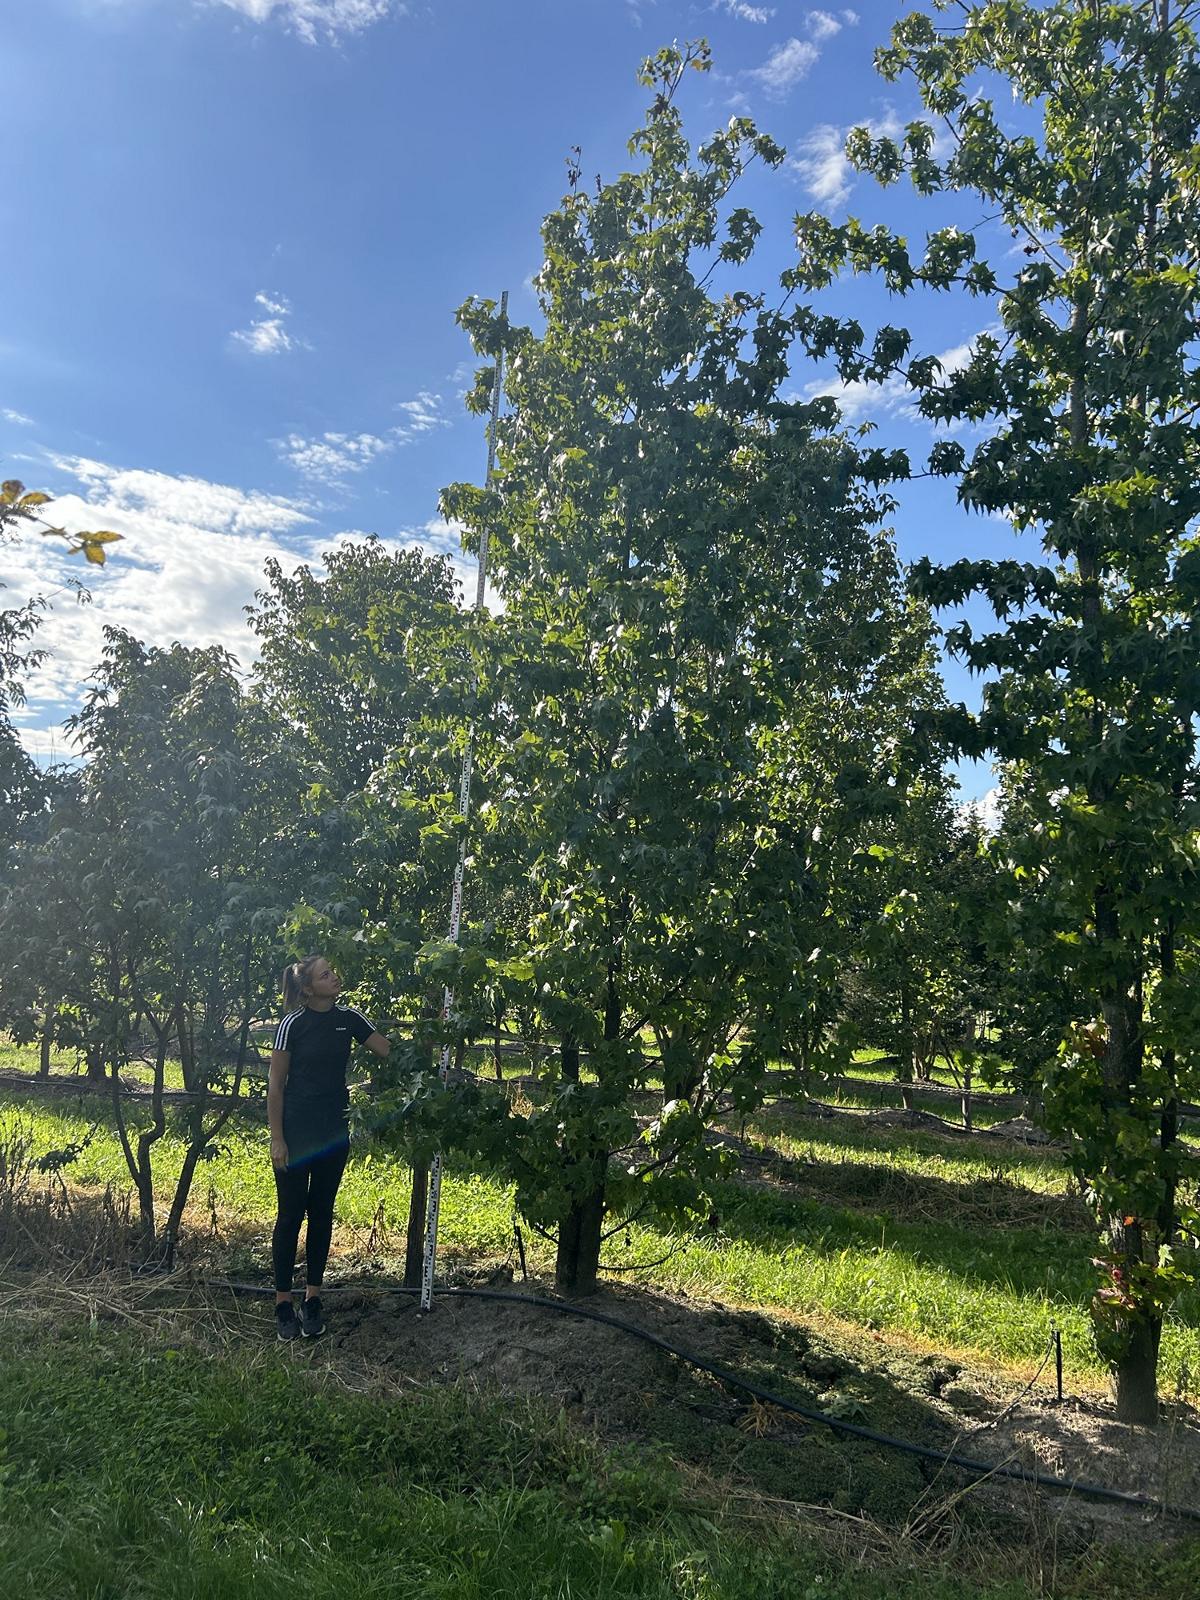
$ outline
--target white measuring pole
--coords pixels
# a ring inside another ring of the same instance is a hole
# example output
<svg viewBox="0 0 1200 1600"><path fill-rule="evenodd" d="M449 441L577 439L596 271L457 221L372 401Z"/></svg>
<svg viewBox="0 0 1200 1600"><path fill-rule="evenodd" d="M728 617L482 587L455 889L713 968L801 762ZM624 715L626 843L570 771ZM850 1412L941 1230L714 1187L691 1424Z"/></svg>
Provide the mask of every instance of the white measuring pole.
<svg viewBox="0 0 1200 1600"><path fill-rule="evenodd" d="M467 842L465 826L469 811L473 758L474 728L473 719L468 728L461 774L459 811L464 823L452 887L449 941L457 945L460 931ZM420 1310L426 1312L431 1309L436 1260L442 1167L441 1152L436 1152L431 1162L420 1305ZM486 484L491 485L495 467L496 434L503 379L503 353L503 349L497 354L489 429ZM480 536L474 609L483 608L486 577L489 535L486 522ZM439 1074L443 1085L448 1080L452 1046L447 1041L443 1046ZM453 991L448 986L444 991L441 1019L444 1024L449 1020L454 1000ZM501 297L500 318L507 318L508 290ZM477 678L472 689L472 700L478 683Z"/></svg>

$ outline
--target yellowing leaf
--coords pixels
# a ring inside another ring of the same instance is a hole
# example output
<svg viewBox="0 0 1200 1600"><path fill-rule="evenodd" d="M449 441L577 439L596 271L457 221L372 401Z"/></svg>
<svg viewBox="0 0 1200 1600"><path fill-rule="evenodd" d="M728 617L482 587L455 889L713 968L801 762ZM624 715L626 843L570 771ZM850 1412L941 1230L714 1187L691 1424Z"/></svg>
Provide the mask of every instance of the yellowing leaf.
<svg viewBox="0 0 1200 1600"><path fill-rule="evenodd" d="M0 487L0 498L6 503L11 503L19 499L24 492L24 485L18 480L6 480Z"/></svg>
<svg viewBox="0 0 1200 1600"><path fill-rule="evenodd" d="M106 544L120 541L123 536L116 532L105 530L84 532L78 535L81 542L88 544Z"/></svg>
<svg viewBox="0 0 1200 1600"><path fill-rule="evenodd" d="M88 542L84 542L81 547L86 558L90 563L104 565L106 561L106 553L102 546Z"/></svg>
<svg viewBox="0 0 1200 1600"><path fill-rule="evenodd" d="M43 505L49 503L52 497L46 493L38 491L25 494L18 503L21 508Z"/></svg>

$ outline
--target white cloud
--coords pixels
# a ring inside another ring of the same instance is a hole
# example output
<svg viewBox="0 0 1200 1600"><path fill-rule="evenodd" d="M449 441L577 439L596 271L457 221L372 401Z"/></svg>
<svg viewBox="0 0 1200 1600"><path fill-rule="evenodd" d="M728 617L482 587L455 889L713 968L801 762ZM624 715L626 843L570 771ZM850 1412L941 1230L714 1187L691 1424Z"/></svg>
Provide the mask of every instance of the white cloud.
<svg viewBox="0 0 1200 1600"><path fill-rule="evenodd" d="M25 727L15 715L12 719L18 741L27 753L41 764L78 763L80 758L74 742L62 727ZM63 720L74 711L75 705L63 706L62 713Z"/></svg>
<svg viewBox="0 0 1200 1600"><path fill-rule="evenodd" d="M843 125L822 124L815 127L798 143L795 154L785 165L798 174L810 195L826 210L840 209L847 201L858 175L845 155L845 142L853 128L865 127L874 141L886 138L900 142L906 133L906 125L890 108L881 117L864 119ZM953 137L948 131L935 126L930 153L935 161L944 162L953 150Z"/></svg>
<svg viewBox="0 0 1200 1600"><path fill-rule="evenodd" d="M839 210L848 200L856 176L845 154L845 141L853 126L867 126L873 138L899 138L904 130L897 116L889 111L883 118L842 126L823 124L816 126L799 142L796 153L788 162L788 167L798 174L809 195L825 210Z"/></svg>
<svg viewBox="0 0 1200 1600"><path fill-rule="evenodd" d="M55 498L49 512L55 524L73 531L109 529L122 535L103 571L68 559L61 541L29 534L6 551L4 578L10 597L45 596L49 599L36 642L49 656L27 679L28 700L14 719L25 747L41 759L78 757L58 724L79 707L87 680L102 657L104 626L125 627L150 645L223 646L248 666L258 651L243 610L262 586L265 561L275 557L287 572L303 563L319 570L324 552L369 537L360 531L321 532L306 506L292 499L147 469L125 469L81 457L56 457L53 464L77 486ZM476 563L461 550L461 526L438 518L383 538L393 548L415 547L449 557L468 605L474 601ZM85 577L92 603L80 605L67 579ZM501 602L489 586L485 602L495 611Z"/></svg>
<svg viewBox="0 0 1200 1600"><path fill-rule="evenodd" d="M819 57L820 51L813 42L792 38L774 49L763 66L753 70L747 75L759 82L771 97L783 97L804 77Z"/></svg>
<svg viewBox="0 0 1200 1600"><path fill-rule="evenodd" d="M283 458L304 477L335 487L351 475L362 472L380 458L440 428L450 426L450 419L443 414L442 395L423 389L415 399L399 402L396 408L404 415L404 421L388 429L385 435L366 432L353 434L330 430L312 439L295 432L274 443Z"/></svg>
<svg viewBox="0 0 1200 1600"><path fill-rule="evenodd" d="M402 0L208 0L212 4L234 10L254 22L263 23L277 19L306 43L317 44L321 39L336 40L342 36L360 32L387 17L406 15L410 7Z"/></svg>
<svg viewBox="0 0 1200 1600"><path fill-rule="evenodd" d="M997 785L972 799L961 802L957 807L958 812L966 819L973 813L977 815L985 834L993 835L998 832L1002 819L1001 788Z"/></svg>
<svg viewBox="0 0 1200 1600"><path fill-rule="evenodd" d="M839 34L844 24L842 19L826 11L814 10L809 13L807 21L809 31L813 38L820 42Z"/></svg>
<svg viewBox="0 0 1200 1600"><path fill-rule="evenodd" d="M286 298L277 294L271 295L261 291L255 295L255 304L266 314L253 321L248 329L235 331L230 337L257 355L276 355L301 347L305 343L285 328L285 319L291 315L291 307Z"/></svg>
<svg viewBox="0 0 1200 1600"><path fill-rule="evenodd" d="M19 426L33 426L33 419L16 410L3 407L0 414L6 421Z"/></svg>
<svg viewBox="0 0 1200 1600"><path fill-rule="evenodd" d="M339 483L349 475L361 472L380 456L390 452L395 447L391 441L369 433L350 435L327 431L321 438L308 440L295 432L276 444L283 456L302 475L315 481L333 485Z"/></svg>
<svg viewBox="0 0 1200 1600"><path fill-rule="evenodd" d="M999 786L992 786L976 803L986 833L993 834L998 831L1001 820L1001 792Z"/></svg>
<svg viewBox="0 0 1200 1600"><path fill-rule="evenodd" d="M221 645L246 659L254 650L242 609L262 582L263 563L272 555L288 566L317 558L327 541L316 536L310 514L294 501L198 479L145 470L128 470L81 458L59 458L54 464L73 479L79 489L56 497L49 511L52 521L73 531L109 529L122 535L103 571L65 558L61 541L29 534L6 552L5 580L13 597L42 594L52 598L38 633L38 643L50 656L28 679L27 741L42 737L36 730L78 706L82 685L100 659L104 625L124 626L152 644ZM80 606L66 584L68 577L86 577L93 603Z"/></svg>
<svg viewBox="0 0 1200 1600"><path fill-rule="evenodd" d="M404 544L418 544L423 548L449 557L455 562L474 569L474 561L465 557L462 548L463 524L455 519L445 519L439 516L427 521L421 528L402 538Z"/></svg>
<svg viewBox="0 0 1200 1600"><path fill-rule="evenodd" d="M721 10L738 19L758 24L766 23L775 13L773 8L749 4L744 0L715 0L715 9Z"/></svg>
<svg viewBox="0 0 1200 1600"><path fill-rule="evenodd" d="M915 420L921 418L915 407L916 393L901 374L896 374L879 383L864 381L816 380L806 385L803 392L806 399L829 396L836 400L844 423L853 423L869 415L876 416L884 414L902 415ZM946 374L963 368L970 358L972 346L969 342L945 350L937 358Z"/></svg>
<svg viewBox="0 0 1200 1600"><path fill-rule="evenodd" d="M402 444L406 444L419 435L450 425L450 420L442 413L442 396L423 389L415 399L401 402L395 408L405 414L405 421L392 431Z"/></svg>
<svg viewBox="0 0 1200 1600"><path fill-rule="evenodd" d="M807 192L821 207L832 210L844 205L851 191L850 166L844 152L845 136L844 130L832 124L821 124L813 128L799 143L796 154L788 160L788 167L799 175Z"/></svg>
<svg viewBox="0 0 1200 1600"><path fill-rule="evenodd" d="M221 533L242 535L287 532L312 521L305 507L294 501L185 476L177 476L146 469L122 469L81 457L58 457L54 464L80 481L99 509L128 510L181 525L202 527ZM61 501L55 501L54 519L62 524Z"/></svg>

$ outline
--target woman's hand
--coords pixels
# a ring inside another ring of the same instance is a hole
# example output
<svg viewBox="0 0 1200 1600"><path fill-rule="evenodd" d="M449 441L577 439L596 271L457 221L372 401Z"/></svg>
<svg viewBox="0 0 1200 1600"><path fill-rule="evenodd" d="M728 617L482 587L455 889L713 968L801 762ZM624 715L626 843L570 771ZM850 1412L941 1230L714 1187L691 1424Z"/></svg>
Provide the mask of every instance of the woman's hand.
<svg viewBox="0 0 1200 1600"><path fill-rule="evenodd" d="M270 1150L272 1165L279 1171L286 1169L288 1162L288 1149L285 1139L281 1136L272 1135L270 1142Z"/></svg>

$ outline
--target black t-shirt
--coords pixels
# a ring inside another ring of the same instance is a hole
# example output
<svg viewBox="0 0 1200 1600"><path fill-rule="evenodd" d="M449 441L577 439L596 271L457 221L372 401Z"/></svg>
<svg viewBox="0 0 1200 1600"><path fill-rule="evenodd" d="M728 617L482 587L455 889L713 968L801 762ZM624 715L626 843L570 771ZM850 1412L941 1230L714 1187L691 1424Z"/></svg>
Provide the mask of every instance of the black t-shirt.
<svg viewBox="0 0 1200 1600"><path fill-rule="evenodd" d="M284 1090L284 1110L305 1113L342 1111L348 1104L346 1073L352 1041L363 1042L376 1030L374 1024L353 1007L336 1004L327 1011L318 1011L305 1007L286 1015L278 1026L274 1042L274 1049L289 1052L290 1062Z"/></svg>

